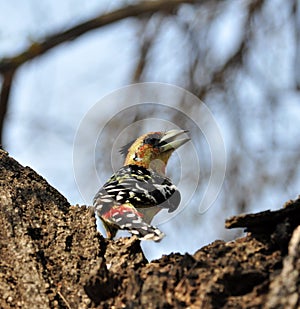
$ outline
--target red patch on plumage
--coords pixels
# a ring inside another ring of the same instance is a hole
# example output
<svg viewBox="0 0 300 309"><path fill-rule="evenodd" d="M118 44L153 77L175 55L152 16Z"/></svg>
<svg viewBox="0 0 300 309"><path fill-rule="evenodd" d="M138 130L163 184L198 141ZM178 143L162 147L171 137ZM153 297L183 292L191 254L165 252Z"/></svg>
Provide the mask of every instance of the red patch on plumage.
<svg viewBox="0 0 300 309"><path fill-rule="evenodd" d="M112 207L109 211L102 215L102 216L104 219L108 219L112 217L114 214L118 214L122 216L123 215L126 213L134 213L140 217L143 217L144 215L136 210L133 207L129 206L125 205L127 204L123 204L115 207Z"/></svg>

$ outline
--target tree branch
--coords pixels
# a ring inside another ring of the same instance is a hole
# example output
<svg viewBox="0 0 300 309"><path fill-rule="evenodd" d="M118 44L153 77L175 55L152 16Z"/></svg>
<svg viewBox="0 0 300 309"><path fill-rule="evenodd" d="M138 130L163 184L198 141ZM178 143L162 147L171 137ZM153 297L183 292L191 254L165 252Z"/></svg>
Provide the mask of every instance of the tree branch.
<svg viewBox="0 0 300 309"><path fill-rule="evenodd" d="M157 22L154 30L150 33L147 30L147 25L148 21L145 21L145 22L141 31L141 34L145 34L143 35L141 40L142 40L140 48L140 55L137 63L135 69L132 80L133 83L141 82L142 80L142 76L145 72L145 67L146 69L149 54L157 36L158 36L159 31L161 31L161 27L163 19L163 17L161 17Z"/></svg>
<svg viewBox="0 0 300 309"><path fill-rule="evenodd" d="M15 71L16 70L10 70L3 74L3 81L0 96L0 145L2 144L3 128L4 121L6 114L8 106L10 92L11 92L12 83Z"/></svg>
<svg viewBox="0 0 300 309"><path fill-rule="evenodd" d="M0 61L0 73L3 77L3 82L0 97L0 145L2 134L4 121L8 107L9 97L14 74L18 67L30 60L45 53L49 50L57 46L62 43L73 40L86 33L89 31L111 24L129 17L133 17L147 14L151 14L160 11L172 12L175 8L184 3L195 3L200 1L198 0L160 0L152 1L141 2L135 5L131 5L97 17L82 23L67 30L62 32L55 33L47 37L43 40L39 42L35 42L24 51L17 55L10 58L5 58Z"/></svg>
<svg viewBox="0 0 300 309"><path fill-rule="evenodd" d="M167 1L163 0L161 1L148 1L125 7L109 13L102 15L78 25L63 32L56 33L48 37L41 42L35 42L26 50L18 55L11 58L4 58L0 63L0 73L4 73L9 70L18 68L19 66L27 61L43 54L52 48L62 43L75 39L89 31L102 27L129 17L132 17L141 15L154 13L160 11L171 11L182 3L194 3L198 0L169 0Z"/></svg>

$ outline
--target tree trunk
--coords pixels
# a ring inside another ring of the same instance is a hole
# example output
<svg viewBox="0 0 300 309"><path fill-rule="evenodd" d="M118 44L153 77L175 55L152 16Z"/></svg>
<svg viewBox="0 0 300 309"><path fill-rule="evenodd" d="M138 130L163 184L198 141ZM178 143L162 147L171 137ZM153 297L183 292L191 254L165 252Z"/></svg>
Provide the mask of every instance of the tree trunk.
<svg viewBox="0 0 300 309"><path fill-rule="evenodd" d="M300 292L300 226L300 201L290 202L282 210L235 217L226 221L227 228L244 227L248 230L247 236L228 243L217 241L199 250L193 255L170 254L150 263L145 259L138 240L134 237L108 241L97 232L94 214L87 207L71 206L63 196L30 168L22 166L0 149L0 275L0 308L188 308L296 308L300 306L299 296Z"/></svg>

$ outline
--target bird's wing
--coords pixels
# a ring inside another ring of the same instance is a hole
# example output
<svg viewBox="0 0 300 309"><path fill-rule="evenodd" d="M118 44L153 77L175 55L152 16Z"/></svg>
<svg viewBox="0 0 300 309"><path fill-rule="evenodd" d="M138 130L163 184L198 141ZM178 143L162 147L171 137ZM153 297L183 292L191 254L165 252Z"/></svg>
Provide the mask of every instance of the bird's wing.
<svg viewBox="0 0 300 309"><path fill-rule="evenodd" d="M140 208L155 206L162 208L166 208L170 213L178 208L180 201L180 194L176 186L172 184L168 178L155 173L140 166L132 165L128 165L119 169L99 191L94 198L94 204L97 209L97 211L100 215L107 212L112 207L117 204L129 203Z"/></svg>

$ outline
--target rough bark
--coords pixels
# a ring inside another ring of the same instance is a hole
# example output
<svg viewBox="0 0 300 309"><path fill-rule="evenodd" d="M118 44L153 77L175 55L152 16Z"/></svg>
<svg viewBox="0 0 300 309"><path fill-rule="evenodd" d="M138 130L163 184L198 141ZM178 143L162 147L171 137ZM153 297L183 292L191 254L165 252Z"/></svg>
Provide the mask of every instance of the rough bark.
<svg viewBox="0 0 300 309"><path fill-rule="evenodd" d="M228 243L218 240L192 254L172 253L149 263L144 256L139 241L134 237L108 241L97 232L94 215L87 207L71 206L64 197L31 169L20 165L5 152L0 150L0 276L0 308L176 308L299 308L300 236L299 221L300 201L291 202L283 209L276 211L235 217L227 221L227 227L245 227L250 232L244 237Z"/></svg>

